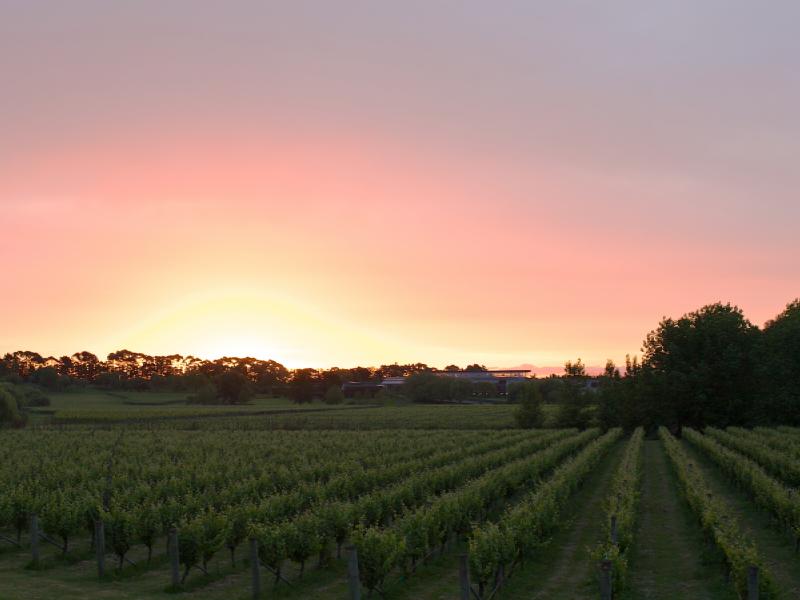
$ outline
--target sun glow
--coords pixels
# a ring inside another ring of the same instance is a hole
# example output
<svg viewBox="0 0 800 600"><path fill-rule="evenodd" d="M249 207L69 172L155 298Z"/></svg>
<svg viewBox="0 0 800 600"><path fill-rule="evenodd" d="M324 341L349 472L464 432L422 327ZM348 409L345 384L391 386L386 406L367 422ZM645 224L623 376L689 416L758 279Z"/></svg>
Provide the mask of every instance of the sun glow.
<svg viewBox="0 0 800 600"><path fill-rule="evenodd" d="M290 367L328 364L326 358L333 354L344 355L341 363L346 364L348 352L354 347L363 352L385 352L384 343L350 323L341 323L312 306L307 306L289 299L282 299L257 290L237 293L200 295L170 307L149 319L133 325L124 337L124 346L137 349L160 348L174 348L176 352L212 359L227 356L273 358ZM348 339L348 348L341 348L341 339Z"/></svg>

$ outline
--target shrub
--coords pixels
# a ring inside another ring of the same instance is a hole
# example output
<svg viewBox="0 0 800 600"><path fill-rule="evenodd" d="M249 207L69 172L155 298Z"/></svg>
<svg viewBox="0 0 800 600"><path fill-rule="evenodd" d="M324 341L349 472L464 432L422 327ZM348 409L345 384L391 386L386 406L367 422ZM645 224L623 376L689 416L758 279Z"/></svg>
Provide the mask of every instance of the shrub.
<svg viewBox="0 0 800 600"><path fill-rule="evenodd" d="M17 400L7 389L0 387L0 425L7 425L18 427L25 425L25 417L19 411Z"/></svg>
<svg viewBox="0 0 800 600"><path fill-rule="evenodd" d="M21 403L18 396L18 405L26 407L43 407L50 406L50 399L43 393L39 390L31 387L32 388L26 388L21 390L21 397L22 395Z"/></svg>
<svg viewBox="0 0 800 600"><path fill-rule="evenodd" d="M326 404L334 405L344 403L345 398L340 386L336 385L331 385L328 389L325 395L324 400Z"/></svg>
<svg viewBox="0 0 800 600"><path fill-rule="evenodd" d="M208 383L201 387L196 394L191 395L187 398L187 402L191 404L215 404L218 402L217 391L216 387L212 383Z"/></svg>
<svg viewBox="0 0 800 600"><path fill-rule="evenodd" d="M519 405L514 414L515 421L520 428L535 428L542 427L544 420L544 414L542 406L542 397L537 385L527 382L520 385L515 394L519 401Z"/></svg>

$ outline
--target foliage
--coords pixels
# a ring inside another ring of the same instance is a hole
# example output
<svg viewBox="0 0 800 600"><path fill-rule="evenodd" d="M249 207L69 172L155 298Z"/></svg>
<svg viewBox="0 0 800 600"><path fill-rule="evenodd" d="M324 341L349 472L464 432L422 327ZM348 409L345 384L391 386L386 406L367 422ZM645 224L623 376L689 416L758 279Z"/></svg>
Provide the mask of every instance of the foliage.
<svg viewBox="0 0 800 600"><path fill-rule="evenodd" d="M230 370L215 376L214 383L217 389L217 395L224 403L231 404L240 404L245 403L251 399L253 394L251 385L247 377L241 372L237 370Z"/></svg>
<svg viewBox="0 0 800 600"><path fill-rule="evenodd" d="M752 565L759 567L759 597L772 600L778 596L768 568L753 542L743 533L734 515L729 512L724 504L715 497L699 469L691 462L679 442L662 426L659 434L687 501L697 516L706 535L721 552L730 570L730 579L740 597L747 597L747 568ZM700 435L686 429L687 439L694 438L697 442Z"/></svg>
<svg viewBox="0 0 800 600"><path fill-rule="evenodd" d="M17 399L4 387L0 386L0 426L7 425L18 427L24 425L25 421L24 417L20 414L18 406Z"/></svg>
<svg viewBox="0 0 800 600"><path fill-rule="evenodd" d="M687 314L677 320L665 319L647 337L644 343L643 366L649 377L649 410L661 424L697 427L713 424L724 426L749 422L752 417L752 408L755 395L755 365L754 352L759 341L759 330L748 321L738 307L716 303Z"/></svg>
<svg viewBox="0 0 800 600"><path fill-rule="evenodd" d="M760 393L757 399L762 406L758 420L767 423L788 423L796 425L800 424L800 361L800 297L792 302L775 318L764 325L758 357L758 368Z"/></svg>
<svg viewBox="0 0 800 600"><path fill-rule="evenodd" d="M344 403L345 398L340 385L331 385L327 390L324 399L325 403L331 405L336 405Z"/></svg>
<svg viewBox="0 0 800 600"><path fill-rule="evenodd" d="M217 387L210 382L208 382L199 389L196 394L194 394L188 397L187 402L192 404L211 405L218 404Z"/></svg>
<svg viewBox="0 0 800 600"><path fill-rule="evenodd" d="M124 563L125 557L133 544L136 534L136 523L134 519L134 514L121 504L115 502L108 508L102 510L100 514L105 526L105 532L109 547L115 554L118 558L118 569L121 570Z"/></svg>
<svg viewBox="0 0 800 600"><path fill-rule="evenodd" d="M309 369L300 369L295 371L289 383L289 396L297 404L309 403L313 401L315 392L314 375L313 370Z"/></svg>
<svg viewBox="0 0 800 600"><path fill-rule="evenodd" d="M604 539L592 552L593 558L598 561L606 559L611 561L614 580L614 590L623 590L626 586L626 576L628 561L628 552L633 542L638 504L642 468L641 460L644 432L643 428L636 428L627 445L622 459L612 481L606 501L604 532ZM615 521L617 539L616 544L612 538L612 517Z"/></svg>
<svg viewBox="0 0 800 600"><path fill-rule="evenodd" d="M448 399L450 394L450 384L451 380L437 375L431 372L420 372L412 375L406 379L403 387L403 391L412 401L422 403L439 402Z"/></svg>
<svg viewBox="0 0 800 600"><path fill-rule="evenodd" d="M586 428L589 424L591 417L590 413L591 409L587 391L586 391L584 379L577 377L569 377L564 380L561 397L561 403L557 415L556 424L560 427L576 427L580 429Z"/></svg>
<svg viewBox="0 0 800 600"><path fill-rule="evenodd" d="M513 389L514 395L519 404L514 414L515 421L520 428L539 428L543 426L544 422L543 402L539 387L533 382L524 382L515 384ZM512 390L508 390L511 395Z"/></svg>
<svg viewBox="0 0 800 600"><path fill-rule="evenodd" d="M213 510L208 510L194 517L190 517L183 521L178 529L179 545L179 557L185 568L183 581L192 567L202 564L204 570L207 570L208 562L224 544L226 529L226 524L224 516Z"/></svg>
<svg viewBox="0 0 800 600"><path fill-rule="evenodd" d="M702 450L736 483L750 493L755 502L774 514L782 526L793 532L800 544L800 500L793 489L771 476L755 461L726 447L716 440L688 428L683 431L685 439ZM717 435L718 437L730 443L729 438Z"/></svg>
<svg viewBox="0 0 800 600"><path fill-rule="evenodd" d="M42 528L47 532L56 535L62 539L62 553L66 554L69 549L69 540L83 530L84 522L84 505L78 498L73 498L61 490L48 496L47 501L43 503L40 512Z"/></svg>
<svg viewBox="0 0 800 600"><path fill-rule="evenodd" d="M358 553L359 563L359 576L363 584L370 592L381 587L385 579L397 562L405 549L405 543L402 537L393 531L387 531L372 527L361 527L355 529L352 534L352 541Z"/></svg>
<svg viewBox="0 0 800 600"><path fill-rule="evenodd" d="M531 556L535 551L559 525L561 507L612 444L622 435L620 429L615 429L598 438L595 430L592 437L596 438L573 457L561 463L555 463L550 467L555 467L551 476L539 484L531 493L505 512L498 523L480 523L473 528L469 539L471 572L476 576L481 592L499 578L499 572L512 570L516 564Z"/></svg>

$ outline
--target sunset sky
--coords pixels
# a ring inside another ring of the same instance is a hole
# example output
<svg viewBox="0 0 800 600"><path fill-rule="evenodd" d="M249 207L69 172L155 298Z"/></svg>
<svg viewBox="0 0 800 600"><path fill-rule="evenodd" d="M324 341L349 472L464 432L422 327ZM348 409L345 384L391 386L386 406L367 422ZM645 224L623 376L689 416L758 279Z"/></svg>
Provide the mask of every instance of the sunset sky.
<svg viewBox="0 0 800 600"><path fill-rule="evenodd" d="M491 366L557 365L580 356L592 366L639 352L643 337L665 315L676 316L712 301L732 301L760 326L800 292L800 3L677 0L660 2L338 2L64 1L7 0L0 3L0 248L0 353L24 348L56 356L86 349L102 356L121 347L154 354L247 355L278 360L290 367L421 361L437 366L478 362Z"/></svg>

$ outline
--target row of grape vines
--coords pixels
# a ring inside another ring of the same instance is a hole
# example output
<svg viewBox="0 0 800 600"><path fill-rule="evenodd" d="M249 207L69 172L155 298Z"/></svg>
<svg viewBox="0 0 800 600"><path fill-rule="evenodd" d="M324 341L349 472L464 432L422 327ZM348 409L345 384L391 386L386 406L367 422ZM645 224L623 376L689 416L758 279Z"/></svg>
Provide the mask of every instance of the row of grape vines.
<svg viewBox="0 0 800 600"><path fill-rule="evenodd" d="M748 539L737 522L736 518L722 501L716 498L699 468L693 462L682 447L679 441L672 436L667 429L662 427L659 434L678 480L683 494L697 517L706 536L719 549L728 567L731 581L740 597L748 597L748 570L751 566L759 569L758 583L760 598L767 599L777 598L775 586L767 568L753 541ZM684 428L684 436L688 439L701 435Z"/></svg>
<svg viewBox="0 0 800 600"><path fill-rule="evenodd" d="M613 580L613 589L621 591L627 587L628 551L633 543L639 503L642 468L642 451L644 440L644 430L640 427L635 430L627 444L621 461L614 475L606 501L603 540L592 553L593 559L610 561Z"/></svg>
<svg viewBox="0 0 800 600"><path fill-rule="evenodd" d="M264 563L275 565L288 558L303 566L311 555L352 536L357 541L359 528L376 528L463 485L467 481L503 470L551 446L567 452L597 433L576 434L567 430L546 432L414 432L284 432L276 436L237 436L236 442L217 432L153 432L126 437L102 430L88 435L65 431L42 431L33 436L10 432L7 439L19 461L0 469L0 479L11 492L0 497L0 528L16 528L18 540L32 514L39 515L45 533L62 539L64 553L70 551L69 540L92 529L97 518L103 521L109 548L118 556L120 569L133 544L145 544L150 556L156 540L177 525L180 533L180 556L187 573L193 566L207 567L208 561L226 545L235 561L235 550L250 533L258 536Z"/></svg>
<svg viewBox="0 0 800 600"><path fill-rule="evenodd" d="M285 503L300 502L305 495L348 494L354 495L396 479L428 465L441 465L464 458L462 447L480 439L474 450L478 453L498 448L520 439L515 436L500 438L457 435L434 442L412 433L401 445L393 438L360 436L347 441L340 435L286 435L266 440L255 437L239 438L234 445L217 435L129 436L125 441L99 432L87 439L78 435L47 432L30 439L20 434L10 439L17 459L1 474L9 492L0 499L0 527L12 520L18 531L26 525L29 513L41 510L63 516L65 528L83 512L88 531L100 500L107 505L118 498L130 505L147 508L158 506L168 523L178 517L172 510L188 512L212 503L215 508L238 503L244 498L281 497ZM142 454L144 448L153 448L145 458ZM402 462L396 467L390 465L398 458Z"/></svg>
<svg viewBox="0 0 800 600"><path fill-rule="evenodd" d="M796 487L800 484L800 461L788 453L773 447L764 441L761 437L746 430L738 429L728 432L708 426L704 433L727 447L744 455L756 462L769 473L789 486Z"/></svg>
<svg viewBox="0 0 800 600"><path fill-rule="evenodd" d="M756 503L772 513L779 520L780 524L793 532L796 538L800 540L800 499L794 489L788 487L780 481L772 477L755 461L723 445L718 441L691 429L686 429L683 434L687 440L711 458L732 481L749 493Z"/></svg>
<svg viewBox="0 0 800 600"><path fill-rule="evenodd" d="M471 531L475 523L482 523L487 519L489 511L496 503L533 484L569 456L597 437L600 433L594 429L565 439L545 449L499 467L449 493L438 496L415 510L407 510L399 515L398 521L392 526L384 528L358 528L353 539L359 555L370 557L363 570L363 581L368 590L380 589L387 576L400 565L406 574L414 570L416 561L430 553L434 549L445 545L452 537L463 538Z"/></svg>
<svg viewBox="0 0 800 600"><path fill-rule="evenodd" d="M592 442L579 453L558 466L550 477L540 483L518 503L508 509L497 523L482 523L473 528L469 538L470 572L478 586L478 596L482 597L490 590L501 584L503 580L520 563L531 557L557 526L563 505L612 444L621 437L621 430L615 428Z"/></svg>
<svg viewBox="0 0 800 600"><path fill-rule="evenodd" d="M786 453L794 457L794 459L800 461L800 437L790 435L775 429L763 427L758 427L752 430L752 434L760 441L781 452ZM751 433L750 431L742 428L730 427L728 431L737 435Z"/></svg>

